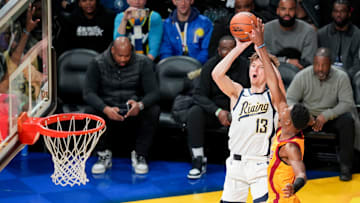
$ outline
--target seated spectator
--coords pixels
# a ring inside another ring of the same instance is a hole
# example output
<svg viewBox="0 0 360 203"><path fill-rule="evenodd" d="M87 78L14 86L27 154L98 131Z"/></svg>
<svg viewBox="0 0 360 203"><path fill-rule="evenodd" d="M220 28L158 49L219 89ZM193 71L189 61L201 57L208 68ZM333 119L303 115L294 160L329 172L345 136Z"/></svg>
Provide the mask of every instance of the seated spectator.
<svg viewBox="0 0 360 203"><path fill-rule="evenodd" d="M231 121L228 120L230 112L230 100L218 87L213 80L211 76L211 72L218 63L222 59L235 47L235 40L230 36L225 36L221 38L218 47L218 54L207 61L202 69L200 77L200 83L196 90L194 95L195 105L191 107L188 114L187 129L189 146L191 150L192 160L192 167L187 176L190 179L198 179L205 173L206 163L206 159L204 155L204 149L205 129L210 126L213 127L229 126ZM238 57L231 66L227 74L231 79L241 84L245 87L250 87L249 70L249 63L246 58Z"/></svg>
<svg viewBox="0 0 360 203"><path fill-rule="evenodd" d="M313 3L312 2L312 0L305 1L305 2L302 0L297 0L296 13L296 18L304 21L311 25L316 31L320 25L320 20L319 4L312 5L311 6L309 2ZM308 14L309 10L307 10L307 9L313 9L309 12L312 12L312 16ZM315 10L315 8L318 8L318 10ZM308 8L306 9L305 7L307 7Z"/></svg>
<svg viewBox="0 0 360 203"><path fill-rule="evenodd" d="M352 170L354 138L354 120L350 112L354 106L353 92L349 78L346 73L332 66L330 60L331 54L328 48L319 48L316 53L313 64L300 72L295 76L287 91L287 100L290 105L300 102L304 104L305 107L309 109L311 115L315 117L315 123L312 127L307 129L309 131L319 131L336 133L337 138L339 142L340 180L343 181L348 181L352 179L351 170Z"/></svg>
<svg viewBox="0 0 360 203"><path fill-rule="evenodd" d="M186 55L192 57L196 59L203 64L208 60L208 47L211 34L213 29L211 21L206 17L200 14L200 13L196 8L191 6L194 2L194 0L174 0L172 1L176 8L164 22L164 32L160 50L160 60L171 56Z"/></svg>
<svg viewBox="0 0 360 203"><path fill-rule="evenodd" d="M223 36L227 35L231 35L229 26L230 24L231 19L236 13L245 11L254 13L256 16L262 19L264 23L265 23L275 18L277 16L273 16L270 12L256 8L253 0L235 0L234 5L234 12L229 15L214 22L214 29L211 36L208 52L209 52L209 57L211 57L217 54L217 49L219 41L219 39ZM250 57L254 51L252 46L246 49L242 56Z"/></svg>
<svg viewBox="0 0 360 203"><path fill-rule="evenodd" d="M135 49L136 53L144 54L148 56L152 61L158 56L160 47L163 30L162 21L161 16L156 12L145 9L146 0L128 0L129 7L124 12L117 14L115 20L113 37L114 39L120 36L127 36L130 40Z"/></svg>
<svg viewBox="0 0 360 203"><path fill-rule="evenodd" d="M107 133L101 137L97 146L98 161L92 166L92 173L97 174L103 173L112 166L111 158L113 149L126 148L127 145L119 146L120 140L123 142L128 139L135 140L135 145L131 154L133 168L136 174L144 174L148 173L147 157L158 122L160 112L160 108L156 104L159 97L159 93L152 61L143 55L134 53L129 39L125 37L118 37L107 50L95 58L89 65L86 76L83 95L85 100L90 106L85 112L98 115L105 119L107 127ZM111 143L119 143L117 145Z"/></svg>
<svg viewBox="0 0 360 203"><path fill-rule="evenodd" d="M99 2L99 0L77 0L78 7L74 9L74 10L69 17L62 17L66 19L62 19L61 22L65 23L61 27L59 38L55 42L55 47L58 55L68 50L76 48L82 48L94 50L100 53L104 51L109 45L112 41L112 34L113 28L114 14L103 7Z"/></svg>
<svg viewBox="0 0 360 203"><path fill-rule="evenodd" d="M332 16L333 22L325 26L318 31L318 39L319 47L326 47L330 49L331 53L331 60L335 66L339 67L344 70L348 73L351 79L360 69L359 51L360 49L360 30L356 26L351 23L351 16L350 5L348 1L344 0L336 0L333 5Z"/></svg>
<svg viewBox="0 0 360 203"><path fill-rule="evenodd" d="M317 47L317 43L316 32L311 25L301 20L296 19L295 13L296 9L296 0L280 0L278 6L277 11L278 19L273 20L265 24L265 32L264 34L266 46L269 52L277 56L279 52L285 48L292 48L296 49L301 52L301 60L290 58L283 57L279 58L280 62L284 62L292 64L301 69L311 64Z"/></svg>

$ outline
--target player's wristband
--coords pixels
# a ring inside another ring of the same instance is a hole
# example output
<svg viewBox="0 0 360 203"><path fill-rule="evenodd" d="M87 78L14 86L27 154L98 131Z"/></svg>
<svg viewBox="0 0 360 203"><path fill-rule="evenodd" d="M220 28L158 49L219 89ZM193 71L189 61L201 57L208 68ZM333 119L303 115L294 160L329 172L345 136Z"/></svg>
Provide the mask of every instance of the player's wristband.
<svg viewBox="0 0 360 203"><path fill-rule="evenodd" d="M23 31L26 35L30 35L30 32L27 31L25 27L23 30Z"/></svg>
<svg viewBox="0 0 360 203"><path fill-rule="evenodd" d="M257 47L259 49L265 47L266 45L264 42L263 44Z"/></svg>
<svg viewBox="0 0 360 203"><path fill-rule="evenodd" d="M123 34L119 34L119 37L125 37L127 35Z"/></svg>
<svg viewBox="0 0 360 203"><path fill-rule="evenodd" d="M293 185L294 190L294 194L295 193L301 189L305 184L305 179L300 177L301 178L296 178L296 179Z"/></svg>
<svg viewBox="0 0 360 203"><path fill-rule="evenodd" d="M215 114L217 118L222 109L220 108L218 108L215 113Z"/></svg>

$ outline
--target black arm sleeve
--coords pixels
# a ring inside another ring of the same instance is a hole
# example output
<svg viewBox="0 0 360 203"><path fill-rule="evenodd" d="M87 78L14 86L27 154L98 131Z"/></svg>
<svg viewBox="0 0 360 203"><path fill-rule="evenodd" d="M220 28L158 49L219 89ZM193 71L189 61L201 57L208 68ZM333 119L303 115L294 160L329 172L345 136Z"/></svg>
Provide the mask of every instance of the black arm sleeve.
<svg viewBox="0 0 360 203"><path fill-rule="evenodd" d="M294 190L294 194L295 193L301 189L305 184L305 179L300 177L301 178L296 178L296 179L293 185Z"/></svg>
<svg viewBox="0 0 360 203"><path fill-rule="evenodd" d="M160 93L159 90L158 84L156 80L156 76L154 70L154 65L152 61L146 57L144 61L143 66L141 70L141 79L142 85L144 92L144 97L142 100L143 103L145 108L154 104L158 101Z"/></svg>
<svg viewBox="0 0 360 203"><path fill-rule="evenodd" d="M97 110L102 112L106 105L99 95L98 94L99 86L101 78L101 76L98 65L95 60L94 58L90 63L86 73L83 94L84 101L90 105Z"/></svg>

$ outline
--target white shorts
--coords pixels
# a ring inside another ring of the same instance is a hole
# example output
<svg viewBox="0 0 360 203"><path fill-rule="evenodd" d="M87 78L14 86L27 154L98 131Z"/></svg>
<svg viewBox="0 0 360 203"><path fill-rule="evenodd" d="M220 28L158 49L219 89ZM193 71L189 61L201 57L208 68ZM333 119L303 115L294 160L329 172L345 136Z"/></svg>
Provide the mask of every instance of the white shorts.
<svg viewBox="0 0 360 203"><path fill-rule="evenodd" d="M226 161L226 175L222 197L222 200L228 202L246 202L248 196L249 188L250 188L253 199L254 200L261 198L261 199L266 198L261 201L266 201L267 197L268 190L267 181L267 171L268 163L267 159L255 159L244 157L243 156L241 161L237 160L234 160L232 154Z"/></svg>

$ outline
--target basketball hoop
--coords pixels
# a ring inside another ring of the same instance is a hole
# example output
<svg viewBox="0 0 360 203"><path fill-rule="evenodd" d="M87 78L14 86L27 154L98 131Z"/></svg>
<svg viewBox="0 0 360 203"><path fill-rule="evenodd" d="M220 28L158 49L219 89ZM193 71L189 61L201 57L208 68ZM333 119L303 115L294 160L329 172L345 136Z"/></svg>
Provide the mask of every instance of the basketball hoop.
<svg viewBox="0 0 360 203"><path fill-rule="evenodd" d="M94 115L89 114L75 113L57 114L42 118L36 118L28 117L26 113L22 113L18 120L18 132L21 143L26 144L34 144L38 139L40 134L42 134L47 148L51 154L54 165L54 172L51 176L53 182L57 185L65 186L68 185L72 186L76 184L80 185L83 184L85 185L88 181L85 171L85 164L91 153L95 147L100 137L104 132L106 128L104 119Z"/></svg>

